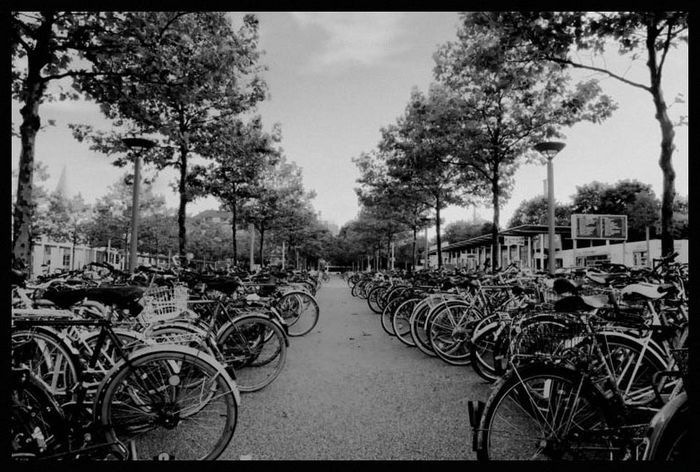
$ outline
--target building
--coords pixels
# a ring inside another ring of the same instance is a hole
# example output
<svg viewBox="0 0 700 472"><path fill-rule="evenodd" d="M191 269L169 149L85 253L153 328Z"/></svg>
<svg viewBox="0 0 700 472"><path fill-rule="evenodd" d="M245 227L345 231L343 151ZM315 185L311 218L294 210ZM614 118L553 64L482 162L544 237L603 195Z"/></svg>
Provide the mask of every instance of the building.
<svg viewBox="0 0 700 472"><path fill-rule="evenodd" d="M128 262L128 256L123 250L109 247L91 247L84 245L74 245L69 242L58 242L49 240L43 235L40 240L33 245L30 278L35 278L39 275L72 270L79 270L91 262L106 262L121 270L126 270ZM169 261L167 255L155 255L140 253L137 257L137 265L156 266L168 265Z"/></svg>
<svg viewBox="0 0 700 472"><path fill-rule="evenodd" d="M555 226L555 268L591 266L606 262L622 264L629 266L651 266L652 260L661 258L661 240L657 240L611 243L607 241L579 240L575 242L571 238L571 226ZM523 268L527 267L533 270L546 270L548 266L548 257L549 253L547 229L547 225L524 225L500 231L498 236L501 243L498 252L499 267L505 267L514 262ZM442 246L443 266L462 268L470 270L483 269L484 265L491 257L491 234L487 234ZM676 240L674 246L679 255L677 261L688 262L688 240ZM437 247L433 246L428 250L430 267L437 267Z"/></svg>

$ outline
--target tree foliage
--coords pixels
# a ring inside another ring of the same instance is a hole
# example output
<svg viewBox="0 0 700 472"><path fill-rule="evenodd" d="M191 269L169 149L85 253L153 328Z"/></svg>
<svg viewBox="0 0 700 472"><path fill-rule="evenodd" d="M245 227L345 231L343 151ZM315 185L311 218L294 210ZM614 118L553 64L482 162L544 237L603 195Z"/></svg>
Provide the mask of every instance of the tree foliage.
<svg viewBox="0 0 700 472"><path fill-rule="evenodd" d="M673 223L673 203L675 196L675 171L672 164L672 156L675 149L675 126L686 123L684 116L679 123L674 123L669 116L667 103L662 86L663 71L669 52L688 39L688 11L656 11L594 12L571 11L559 12L546 11L484 12L472 16L479 25L501 32L501 40L506 46L515 45L522 51L524 58L542 63L549 63L592 71L650 93L661 134L659 165L663 175L663 187L661 209L661 228L662 252L665 256L673 251L673 237L671 230ZM625 76L625 71L614 70L605 63L587 63L581 60L581 50L598 57L614 46L619 54L635 60L643 60L649 72L649 81L645 83L631 80Z"/></svg>
<svg viewBox="0 0 700 472"><path fill-rule="evenodd" d="M225 14L220 12L141 12L128 16L120 23L122 35L100 38L119 52L104 55L99 50L88 55L96 70L109 73L105 78L84 77L79 81L81 89L99 103L104 114L115 122L115 129L110 133L96 133L88 126L74 126L74 133L78 139L90 135L94 143L93 148L110 154L123 152L125 148L120 138L135 131L161 136L165 142L145 155L145 159L160 168L174 166L179 172L177 187L180 197L178 213L179 251L182 256L186 251L186 204L201 194L197 191L205 168L200 165L190 165L191 158L207 149L214 136L208 123L249 111L265 97L266 85L259 75L263 68L258 63L258 21L253 15L246 15L239 31L235 32ZM127 165L127 157L117 157L114 163L119 166Z"/></svg>
<svg viewBox="0 0 700 472"><path fill-rule="evenodd" d="M509 227L514 227L522 225L544 225L548 224L548 199L543 196L537 196L530 199L523 200L514 212L508 224ZM555 225L569 226L571 221L572 207L568 205L555 202Z"/></svg>
<svg viewBox="0 0 700 472"><path fill-rule="evenodd" d="M33 180L37 133L42 126L39 110L41 103L46 101L71 99L79 97L75 90L65 89L59 83L63 78L73 79L97 74L91 69L89 61L81 61L98 50L109 53L114 51L98 40L98 36L110 34L119 23L120 14L113 12L61 12L48 10L39 12L15 11L10 14L10 29L12 97L20 102L22 119L20 130L21 148L19 162L19 172L13 214L12 248L13 256L25 263L29 263L33 238L32 229L36 227L34 209ZM58 84L57 88L50 89L51 84Z"/></svg>
<svg viewBox="0 0 700 472"><path fill-rule="evenodd" d="M477 179L481 185L480 194L489 200L494 211L492 234L492 260L497 248L501 202L507 199L513 183L512 177L521 163L542 160L532 149L537 142L564 137L562 129L584 120L599 123L610 115L615 106L609 97L602 95L598 83L593 79L571 85L570 78L559 64L529 60L516 41L509 41L505 33L491 23L483 21L482 13L463 13L457 42L449 42L440 48L435 56L436 62L435 74L437 81L454 92L443 121L451 123L446 141L450 143L450 161L465 172L463 180Z"/></svg>

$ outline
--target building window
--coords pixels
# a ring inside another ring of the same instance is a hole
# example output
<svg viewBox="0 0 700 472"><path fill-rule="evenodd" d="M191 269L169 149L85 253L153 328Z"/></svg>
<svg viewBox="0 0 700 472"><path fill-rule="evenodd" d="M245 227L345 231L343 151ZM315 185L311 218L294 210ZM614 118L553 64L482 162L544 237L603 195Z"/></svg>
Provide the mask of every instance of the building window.
<svg viewBox="0 0 700 472"><path fill-rule="evenodd" d="M596 266L605 263L610 262L610 254L601 254L599 255L593 255L585 257L585 266Z"/></svg>
<svg viewBox="0 0 700 472"><path fill-rule="evenodd" d="M633 252L633 265L636 266L646 266L648 258L647 257L647 251L637 251Z"/></svg>
<svg viewBox="0 0 700 472"><path fill-rule="evenodd" d="M71 254L69 249L64 249L63 254L62 263L63 267L67 268L70 267Z"/></svg>

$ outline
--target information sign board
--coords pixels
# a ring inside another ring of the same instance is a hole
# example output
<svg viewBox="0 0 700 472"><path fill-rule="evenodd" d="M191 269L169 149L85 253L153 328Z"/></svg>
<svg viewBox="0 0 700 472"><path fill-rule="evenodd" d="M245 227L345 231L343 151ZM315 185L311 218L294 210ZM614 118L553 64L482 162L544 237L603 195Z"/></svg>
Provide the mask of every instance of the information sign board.
<svg viewBox="0 0 700 472"><path fill-rule="evenodd" d="M517 245L520 246L524 246L525 244L525 238L522 236L504 236L504 245L509 246Z"/></svg>
<svg viewBox="0 0 700 472"><path fill-rule="evenodd" d="M627 240L627 215L577 214L571 214L571 239L602 240Z"/></svg>

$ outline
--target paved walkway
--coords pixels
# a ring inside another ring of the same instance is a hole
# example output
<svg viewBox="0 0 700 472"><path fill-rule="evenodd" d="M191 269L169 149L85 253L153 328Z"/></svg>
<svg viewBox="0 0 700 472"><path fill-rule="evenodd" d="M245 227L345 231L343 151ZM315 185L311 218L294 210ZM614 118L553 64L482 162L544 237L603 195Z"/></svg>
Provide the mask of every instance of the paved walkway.
<svg viewBox="0 0 700 472"><path fill-rule="evenodd" d="M317 294L321 314L317 327L305 336L291 339L285 370L272 384L260 391L243 395L238 424L234 439L220 459L236 460L242 457L254 460L446 460L473 459L467 409L468 399L486 399L489 387L468 367L449 366L438 358L431 358L391 337L382 330L378 316L370 311L365 300L352 297L346 283L334 275Z"/></svg>

